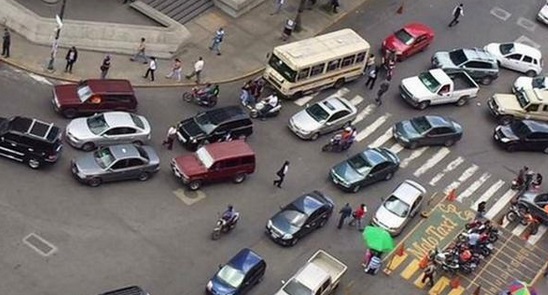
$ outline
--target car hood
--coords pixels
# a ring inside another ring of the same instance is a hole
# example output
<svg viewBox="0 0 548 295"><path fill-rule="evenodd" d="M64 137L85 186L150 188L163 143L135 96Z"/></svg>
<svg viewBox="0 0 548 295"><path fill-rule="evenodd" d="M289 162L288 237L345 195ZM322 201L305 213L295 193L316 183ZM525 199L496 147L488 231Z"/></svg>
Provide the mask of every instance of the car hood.
<svg viewBox="0 0 548 295"><path fill-rule="evenodd" d="M332 172L341 178L346 182L351 184L352 183L359 181L363 179L367 173L364 175L355 170L347 161L345 161L338 164L332 168Z"/></svg>
<svg viewBox="0 0 548 295"><path fill-rule="evenodd" d="M81 102L78 96L77 91L77 85L71 84L67 84L63 85L58 85L54 86L54 90L58 100L60 104L81 104Z"/></svg>
<svg viewBox="0 0 548 295"><path fill-rule="evenodd" d="M548 3L546 4L545 4L539 12L538 14L544 16L542 17L548 18Z"/></svg>
<svg viewBox="0 0 548 295"><path fill-rule="evenodd" d="M433 57L433 61L434 59L436 62L435 66L440 68L444 68L453 67L455 66L451 59L450 60L449 52L436 52Z"/></svg>
<svg viewBox="0 0 548 295"><path fill-rule="evenodd" d="M219 278L218 278L217 274L211 279L212 285L212 289L215 293L214 294L230 295L234 293L237 289L229 285Z"/></svg>
<svg viewBox="0 0 548 295"><path fill-rule="evenodd" d="M410 120L405 120L395 124L395 130L398 134L398 135L408 139L412 139L417 138L421 136L421 134L417 132L417 131L411 123Z"/></svg>
<svg viewBox="0 0 548 295"><path fill-rule="evenodd" d="M204 133L204 132L199 125L195 122L193 118L191 118L180 122L179 125L178 129L191 137L197 137L205 134Z"/></svg>
<svg viewBox="0 0 548 295"><path fill-rule="evenodd" d="M277 229L285 234L295 234L299 229L299 228L291 224L290 223L285 215L287 211L280 211L271 218L270 220L273 226Z"/></svg>
<svg viewBox="0 0 548 295"><path fill-rule="evenodd" d="M99 137L99 136L92 133L87 124L87 118L76 118L78 119L74 119L67 125L66 129L66 133L69 134L69 133L74 137L80 140L92 139L93 138Z"/></svg>
<svg viewBox="0 0 548 295"><path fill-rule="evenodd" d="M501 58L502 56L502 55L499 48L501 44L497 43L489 43L488 45L484 46L484 49L493 55L497 58Z"/></svg>
<svg viewBox="0 0 548 295"><path fill-rule="evenodd" d="M379 225L387 227L391 229L393 229L400 228L403 223L405 222L405 218L403 218L391 212L387 209L386 208L383 203L378 209L376 213L375 214L375 219L380 223Z"/></svg>
<svg viewBox="0 0 548 295"><path fill-rule="evenodd" d="M501 110L501 111L508 110L522 110L522 109L515 95L511 94L495 94L493 97L494 100Z"/></svg>
<svg viewBox="0 0 548 295"><path fill-rule="evenodd" d="M303 110L293 115L293 116L290 120L297 128L306 131L310 131L308 132L319 130L322 125L321 123L317 121L309 115L306 111L307 110Z"/></svg>
<svg viewBox="0 0 548 295"><path fill-rule="evenodd" d="M500 132L504 137L511 141L519 140L519 138L513 131L509 125L500 125L496 127L496 130Z"/></svg>
<svg viewBox="0 0 548 295"><path fill-rule="evenodd" d="M95 158L94 153L95 152L89 152L75 159L74 162L79 172L80 172L87 175L92 175L101 173L103 170L103 168L99 166Z"/></svg>
<svg viewBox="0 0 548 295"><path fill-rule="evenodd" d="M419 97L431 96L433 93L429 91L426 87L420 80L418 77L419 76L416 76L412 77L406 78L401 81L402 85L409 93L415 97Z"/></svg>
<svg viewBox="0 0 548 295"><path fill-rule="evenodd" d="M175 162L177 166L177 167L181 172L187 176L195 176L203 174L207 172L207 170L205 166L203 166L201 162L197 159L195 155L183 155L185 156L180 156L175 158Z"/></svg>
<svg viewBox="0 0 548 295"><path fill-rule="evenodd" d="M394 51L398 53L402 53L404 51L409 47L403 43L398 39L396 37L393 33L385 39L383 43L385 48L391 50L389 51Z"/></svg>
<svg viewBox="0 0 548 295"><path fill-rule="evenodd" d="M513 90L522 89L532 89L532 78L523 76L524 77L518 77L514 83L513 88L514 86Z"/></svg>

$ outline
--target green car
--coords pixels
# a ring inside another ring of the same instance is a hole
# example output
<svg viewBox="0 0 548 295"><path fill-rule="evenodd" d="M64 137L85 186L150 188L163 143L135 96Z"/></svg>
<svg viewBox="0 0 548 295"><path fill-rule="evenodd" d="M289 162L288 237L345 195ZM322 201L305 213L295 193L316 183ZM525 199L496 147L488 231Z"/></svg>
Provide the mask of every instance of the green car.
<svg viewBox="0 0 548 295"><path fill-rule="evenodd" d="M400 121L393 126L393 137L397 142L406 148L413 149L420 146L443 145L449 147L462 138L463 130L462 126L454 120L439 116L421 116L406 120Z"/></svg>

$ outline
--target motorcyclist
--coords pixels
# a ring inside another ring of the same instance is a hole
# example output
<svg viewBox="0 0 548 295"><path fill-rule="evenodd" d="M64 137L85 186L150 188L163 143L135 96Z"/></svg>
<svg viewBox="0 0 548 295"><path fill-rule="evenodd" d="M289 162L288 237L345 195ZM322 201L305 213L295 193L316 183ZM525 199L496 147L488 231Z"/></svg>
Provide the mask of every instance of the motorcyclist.
<svg viewBox="0 0 548 295"><path fill-rule="evenodd" d="M257 91L257 84L252 80L250 80L246 82L242 88L242 97L241 95L242 104L247 106L248 105L254 106L256 102L256 97L255 95Z"/></svg>
<svg viewBox="0 0 548 295"><path fill-rule="evenodd" d="M533 180L533 178L535 174L532 170L528 170L525 174L524 185L525 191L529 190L531 187Z"/></svg>
<svg viewBox="0 0 548 295"><path fill-rule="evenodd" d="M219 89L218 85L213 85L209 83L203 88L198 90L197 95L199 100L204 102L207 104L211 103L211 98L217 96L219 93Z"/></svg>
<svg viewBox="0 0 548 295"><path fill-rule="evenodd" d="M222 215L222 219L226 221L227 223L231 223L237 214L232 205L228 205L226 210L224 211Z"/></svg>
<svg viewBox="0 0 548 295"><path fill-rule="evenodd" d="M525 180L525 176L527 173L529 169L527 166L524 166L523 168L519 170L516 180L518 187L520 187L524 184Z"/></svg>
<svg viewBox="0 0 548 295"><path fill-rule="evenodd" d="M341 144L346 148L350 147L354 140L356 135L356 132L354 128L349 126L345 128L341 135L342 136L341 140Z"/></svg>
<svg viewBox="0 0 548 295"><path fill-rule="evenodd" d="M536 173L534 178L532 182L532 183L535 187L539 187L542 183L543 178L541 174L540 173Z"/></svg>
<svg viewBox="0 0 548 295"><path fill-rule="evenodd" d="M263 119L265 118L267 113L274 108L279 104L279 100L277 96L275 95L271 95L263 100L263 108L259 110L259 116Z"/></svg>

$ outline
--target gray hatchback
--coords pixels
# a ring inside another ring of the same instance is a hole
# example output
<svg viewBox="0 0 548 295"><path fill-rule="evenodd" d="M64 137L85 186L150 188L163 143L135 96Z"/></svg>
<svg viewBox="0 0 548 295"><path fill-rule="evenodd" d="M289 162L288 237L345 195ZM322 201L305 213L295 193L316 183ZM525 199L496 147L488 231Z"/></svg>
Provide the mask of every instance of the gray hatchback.
<svg viewBox="0 0 548 295"><path fill-rule="evenodd" d="M464 71L472 77L476 81L484 85L491 84L492 81L498 78L499 69L496 57L490 53L483 49L477 48L465 48L463 49L455 49L451 51L444 51L436 52L432 58L432 66L435 68L440 68L449 73L457 71Z"/></svg>
<svg viewBox="0 0 548 295"><path fill-rule="evenodd" d="M141 146L129 144L125 144L101 148L93 152L90 152L78 158L72 160L71 165L72 174L80 181L94 187L98 186L104 182L133 179L137 179L141 181L146 181L155 173L159 171L160 167L160 161L158 156L152 147L145 145Z"/></svg>

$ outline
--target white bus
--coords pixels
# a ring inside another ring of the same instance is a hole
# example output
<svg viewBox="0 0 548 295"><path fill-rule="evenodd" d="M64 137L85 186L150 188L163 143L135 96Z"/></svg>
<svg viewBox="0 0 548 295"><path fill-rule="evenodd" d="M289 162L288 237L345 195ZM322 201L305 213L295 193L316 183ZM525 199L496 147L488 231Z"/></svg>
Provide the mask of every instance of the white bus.
<svg viewBox="0 0 548 295"><path fill-rule="evenodd" d="M361 76L365 68L370 48L370 44L354 31L350 29L345 29L314 37L275 47L269 59L262 77L282 95L288 98L295 99L303 95L321 90L330 87L341 88L345 83Z"/></svg>

